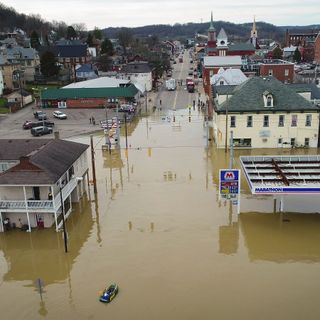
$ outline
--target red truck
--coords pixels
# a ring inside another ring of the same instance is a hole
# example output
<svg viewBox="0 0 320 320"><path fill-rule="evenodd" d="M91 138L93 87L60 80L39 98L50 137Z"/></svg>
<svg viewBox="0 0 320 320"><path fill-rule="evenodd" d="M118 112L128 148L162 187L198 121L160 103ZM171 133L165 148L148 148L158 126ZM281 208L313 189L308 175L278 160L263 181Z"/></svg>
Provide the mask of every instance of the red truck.
<svg viewBox="0 0 320 320"><path fill-rule="evenodd" d="M194 81L190 78L187 78L186 80L186 84L187 90L189 93L193 93L194 91L195 85Z"/></svg>

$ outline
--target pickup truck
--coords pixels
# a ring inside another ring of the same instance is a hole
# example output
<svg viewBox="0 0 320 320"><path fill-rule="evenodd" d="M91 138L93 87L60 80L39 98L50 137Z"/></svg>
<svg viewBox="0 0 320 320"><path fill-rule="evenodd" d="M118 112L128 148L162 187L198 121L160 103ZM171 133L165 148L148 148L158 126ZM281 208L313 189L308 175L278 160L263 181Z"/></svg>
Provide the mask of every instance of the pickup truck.
<svg viewBox="0 0 320 320"><path fill-rule="evenodd" d="M45 112L41 111L35 111L34 113L34 117L39 120L46 120L47 118L47 116Z"/></svg>

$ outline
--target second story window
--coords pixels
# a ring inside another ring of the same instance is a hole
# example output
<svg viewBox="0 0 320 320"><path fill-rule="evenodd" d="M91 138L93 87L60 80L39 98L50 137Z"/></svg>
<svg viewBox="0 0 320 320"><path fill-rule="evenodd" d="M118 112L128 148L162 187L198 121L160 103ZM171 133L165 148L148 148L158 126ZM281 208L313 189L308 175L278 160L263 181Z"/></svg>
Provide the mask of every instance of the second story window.
<svg viewBox="0 0 320 320"><path fill-rule="evenodd" d="M292 127L296 127L297 125L297 115L292 115L291 121L291 125Z"/></svg>
<svg viewBox="0 0 320 320"><path fill-rule="evenodd" d="M307 114L306 117L306 121L305 126L311 126L312 116L311 114Z"/></svg>
<svg viewBox="0 0 320 320"><path fill-rule="evenodd" d="M236 127L236 116L231 116L230 119L230 127L234 127L232 128Z"/></svg>
<svg viewBox="0 0 320 320"><path fill-rule="evenodd" d="M263 121L263 127L269 127L269 116L267 115L265 115Z"/></svg>
<svg viewBox="0 0 320 320"><path fill-rule="evenodd" d="M253 123L253 117L251 116L247 116L247 127L252 127Z"/></svg>
<svg viewBox="0 0 320 320"><path fill-rule="evenodd" d="M280 127L284 127L284 115L279 115L279 121L278 126Z"/></svg>

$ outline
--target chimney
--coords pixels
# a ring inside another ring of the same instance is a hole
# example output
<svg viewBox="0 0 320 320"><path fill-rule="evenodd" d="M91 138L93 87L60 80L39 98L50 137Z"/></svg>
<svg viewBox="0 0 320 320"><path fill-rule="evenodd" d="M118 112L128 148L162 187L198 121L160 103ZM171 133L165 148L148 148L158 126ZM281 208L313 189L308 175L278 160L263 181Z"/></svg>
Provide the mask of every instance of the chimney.
<svg viewBox="0 0 320 320"><path fill-rule="evenodd" d="M24 166L28 166L29 164L29 157L27 156L21 156L19 160L20 161L20 165Z"/></svg>

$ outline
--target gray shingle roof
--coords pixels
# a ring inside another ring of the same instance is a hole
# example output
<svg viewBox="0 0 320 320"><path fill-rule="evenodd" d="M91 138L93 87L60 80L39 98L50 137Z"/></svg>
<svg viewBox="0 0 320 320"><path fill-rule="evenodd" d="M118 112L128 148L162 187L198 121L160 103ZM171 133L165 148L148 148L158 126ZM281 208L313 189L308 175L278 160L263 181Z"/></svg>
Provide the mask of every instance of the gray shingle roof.
<svg viewBox="0 0 320 320"><path fill-rule="evenodd" d="M227 95L227 94L231 96L232 95L234 90L237 86L235 85L220 85L218 86L212 85L212 91L215 98L216 96L216 94L221 95Z"/></svg>
<svg viewBox="0 0 320 320"><path fill-rule="evenodd" d="M122 73L150 73L151 71L151 69L148 63L143 62L140 62L136 63L129 63L123 66L120 71Z"/></svg>
<svg viewBox="0 0 320 320"><path fill-rule="evenodd" d="M229 45L229 51L255 51L255 49L253 45L251 44L253 43L239 43L235 44Z"/></svg>
<svg viewBox="0 0 320 320"><path fill-rule="evenodd" d="M298 84L294 83L296 84L288 84L288 87L298 93L307 92L311 92L311 99L320 99L320 88L315 85L314 83L306 84L308 83Z"/></svg>
<svg viewBox="0 0 320 320"><path fill-rule="evenodd" d="M20 139L14 140L0 139L0 160L18 160L25 155L29 158L27 166L19 164L0 174L0 185L25 185L29 184L38 185L46 185L54 184L72 165L88 147L88 145L74 142L56 139L30 139L26 140Z"/></svg>
<svg viewBox="0 0 320 320"><path fill-rule="evenodd" d="M220 105L216 105L215 107L218 112L225 112L227 106L229 112L256 112L261 111L265 112L284 111L315 111L319 109L304 98L273 77L253 77L248 80L234 89L233 94L229 99ZM264 105L263 94L266 90L273 95L273 107L266 108Z"/></svg>

